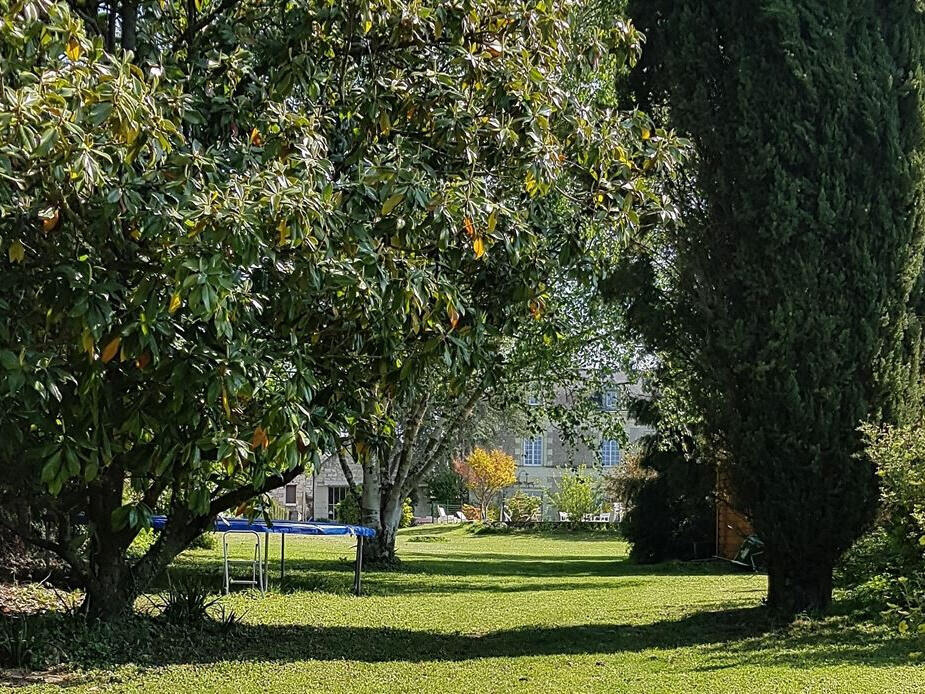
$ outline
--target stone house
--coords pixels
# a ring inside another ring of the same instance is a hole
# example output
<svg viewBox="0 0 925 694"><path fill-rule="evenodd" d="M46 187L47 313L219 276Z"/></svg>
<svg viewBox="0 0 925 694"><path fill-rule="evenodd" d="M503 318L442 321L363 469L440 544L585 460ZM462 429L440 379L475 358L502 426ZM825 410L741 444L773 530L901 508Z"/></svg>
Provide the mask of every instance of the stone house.
<svg viewBox="0 0 925 694"><path fill-rule="evenodd" d="M543 518L553 519L555 509L549 505L549 493L554 493L564 472L584 465L593 476L599 477L621 463L623 451L620 440L592 432L585 442L569 441L562 431L550 423L540 432L525 436L509 433L502 434L497 445L516 460L516 484L505 491L504 497L509 497L520 491L527 494L540 497L543 501ZM614 389L595 396L599 407L606 411L615 412L621 418L628 444L632 444L651 431L648 427L639 425L630 418ZM556 405L568 405L567 397L560 392L556 397ZM639 389L630 385L630 390L639 395Z"/></svg>
<svg viewBox="0 0 925 694"><path fill-rule="evenodd" d="M554 510L549 505L548 493L556 491L558 481L565 470L584 465L595 475L601 475L608 469L620 464L622 457L621 444L617 439L591 436L593 447L582 443L570 443L559 429L551 424L540 432L524 437L512 431L502 433L495 445L514 457L517 464L517 484L505 491L506 498L519 491L544 498L544 517L553 518ZM325 458L317 470L299 476L286 486L271 492L271 496L286 510L289 520L334 520L336 505L348 495L348 485L337 457L332 455ZM596 396L599 406L606 411L617 412L623 419L628 442L632 443L647 433L648 429L629 420L615 389ZM430 500L425 486L418 490L414 511L416 516L433 516L438 504L443 505L452 513L458 506ZM356 481L362 480L362 470L352 461L350 466ZM555 397L556 405L568 405L568 397L559 392ZM638 387L630 386L630 390L639 393Z"/></svg>
<svg viewBox="0 0 925 694"><path fill-rule="evenodd" d="M331 455L323 459L319 467L308 474L301 474L286 485L271 492L270 496L287 511L289 520L334 520L335 506L347 496L348 485L337 456ZM356 480L362 480L362 472L359 465L349 462L350 468Z"/></svg>

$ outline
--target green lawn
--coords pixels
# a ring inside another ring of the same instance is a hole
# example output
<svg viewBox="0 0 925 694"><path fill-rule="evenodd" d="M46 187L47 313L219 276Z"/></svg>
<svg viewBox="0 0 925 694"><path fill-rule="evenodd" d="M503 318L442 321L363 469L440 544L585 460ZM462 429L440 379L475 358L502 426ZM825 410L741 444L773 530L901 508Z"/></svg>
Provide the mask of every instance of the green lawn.
<svg viewBox="0 0 925 694"><path fill-rule="evenodd" d="M434 527L408 530L399 536L403 571L367 573L364 598L350 595L350 543L342 539L290 538L287 542L289 585L264 597L238 593L223 600L226 607L244 614L244 626L230 634L187 630L95 654L95 665L63 679L72 691L167 692L435 692L725 692L925 692L925 668L908 658L915 645L880 627L852 627L844 617L801 623L782 631L766 624L760 604L766 582L762 576L728 573L717 564L638 566L627 562L625 543L593 534L475 536L459 528ZM220 550L188 552L179 563L177 572L198 572L219 586ZM445 542L420 542L420 536L438 534ZM51 690L50 685L17 688L19 692Z"/></svg>

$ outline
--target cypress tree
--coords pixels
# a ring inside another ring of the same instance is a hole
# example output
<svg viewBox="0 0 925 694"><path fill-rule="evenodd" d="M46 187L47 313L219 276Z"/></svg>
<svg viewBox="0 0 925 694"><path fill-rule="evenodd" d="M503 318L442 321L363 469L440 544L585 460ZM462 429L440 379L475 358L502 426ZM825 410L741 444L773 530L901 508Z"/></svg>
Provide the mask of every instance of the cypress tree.
<svg viewBox="0 0 925 694"><path fill-rule="evenodd" d="M694 151L686 185L678 188L681 221L667 236L672 272L659 276L657 259L641 251L625 261L631 277L658 280L643 298L651 312L631 312L655 349L687 365L689 384L709 427L722 443L735 493L768 547L769 606L785 615L826 608L831 601L832 569L838 558L870 521L876 501L876 477L863 453L857 428L861 422L900 419L914 400L919 325L910 307L922 266L923 127L922 90L923 16L913 0L886 2L871 0L636 0L630 10L647 40L640 76L643 95L663 105L669 123L691 139Z"/></svg>

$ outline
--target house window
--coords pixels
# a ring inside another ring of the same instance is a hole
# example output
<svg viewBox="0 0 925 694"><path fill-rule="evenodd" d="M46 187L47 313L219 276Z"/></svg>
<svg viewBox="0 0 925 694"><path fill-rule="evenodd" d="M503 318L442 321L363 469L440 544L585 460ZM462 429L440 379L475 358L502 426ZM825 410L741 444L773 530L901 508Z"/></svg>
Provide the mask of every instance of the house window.
<svg viewBox="0 0 925 694"><path fill-rule="evenodd" d="M336 517L336 506L346 498L349 489L345 486L328 487L328 518L332 520Z"/></svg>
<svg viewBox="0 0 925 694"><path fill-rule="evenodd" d="M614 439L606 439L602 441L601 450L602 465L605 467L611 467L619 464L620 458L620 450L618 441Z"/></svg>
<svg viewBox="0 0 925 694"><path fill-rule="evenodd" d="M525 466L541 466L543 457L543 439L541 435L536 437L528 438L523 439L523 453L522 464Z"/></svg>
<svg viewBox="0 0 925 694"><path fill-rule="evenodd" d="M617 407L617 391L614 389L608 389L601 394L601 408L605 411L614 411Z"/></svg>
<svg viewBox="0 0 925 694"><path fill-rule="evenodd" d="M285 503L288 505L295 505L297 500L297 486L294 484L288 484L285 488Z"/></svg>

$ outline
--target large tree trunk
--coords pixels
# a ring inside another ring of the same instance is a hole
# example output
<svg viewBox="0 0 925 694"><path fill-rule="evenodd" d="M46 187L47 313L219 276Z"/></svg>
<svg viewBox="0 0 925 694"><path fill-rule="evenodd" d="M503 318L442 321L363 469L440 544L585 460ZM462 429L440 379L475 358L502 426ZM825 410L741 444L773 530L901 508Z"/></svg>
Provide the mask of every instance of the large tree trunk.
<svg viewBox="0 0 925 694"><path fill-rule="evenodd" d="M376 479L373 485L368 484L371 480L368 476L362 489L363 503L363 524L375 528L377 534L375 538L368 539L364 544L364 562L381 565L392 565L398 562L395 552L396 535L401 517L401 502L396 503L392 501L390 493L381 491ZM375 495L368 489L374 485L377 491Z"/></svg>
<svg viewBox="0 0 925 694"><path fill-rule="evenodd" d="M368 540L364 543L364 561L372 564L387 565L397 564L398 560L395 550L396 536L400 518L400 508L398 513L384 513L380 515L381 520L378 526L375 526L377 532L376 537Z"/></svg>
<svg viewBox="0 0 925 694"><path fill-rule="evenodd" d="M814 556L798 557L794 556L776 557L771 556L768 568L768 608L780 616L790 618L801 613L814 613L826 611L832 602L833 563Z"/></svg>
<svg viewBox="0 0 925 694"><path fill-rule="evenodd" d="M145 555L133 564L127 560L125 539L111 534L98 543L99 549L90 553L90 573L83 608L88 616L95 619L108 620L131 613L135 600L146 591L180 553L213 522L213 517L190 517L179 511Z"/></svg>
<svg viewBox="0 0 925 694"><path fill-rule="evenodd" d="M109 620L129 613L138 594L130 590L131 583L127 579L130 567L121 548L103 547L100 551L92 553L90 559L90 574L82 608L88 616L94 619Z"/></svg>

